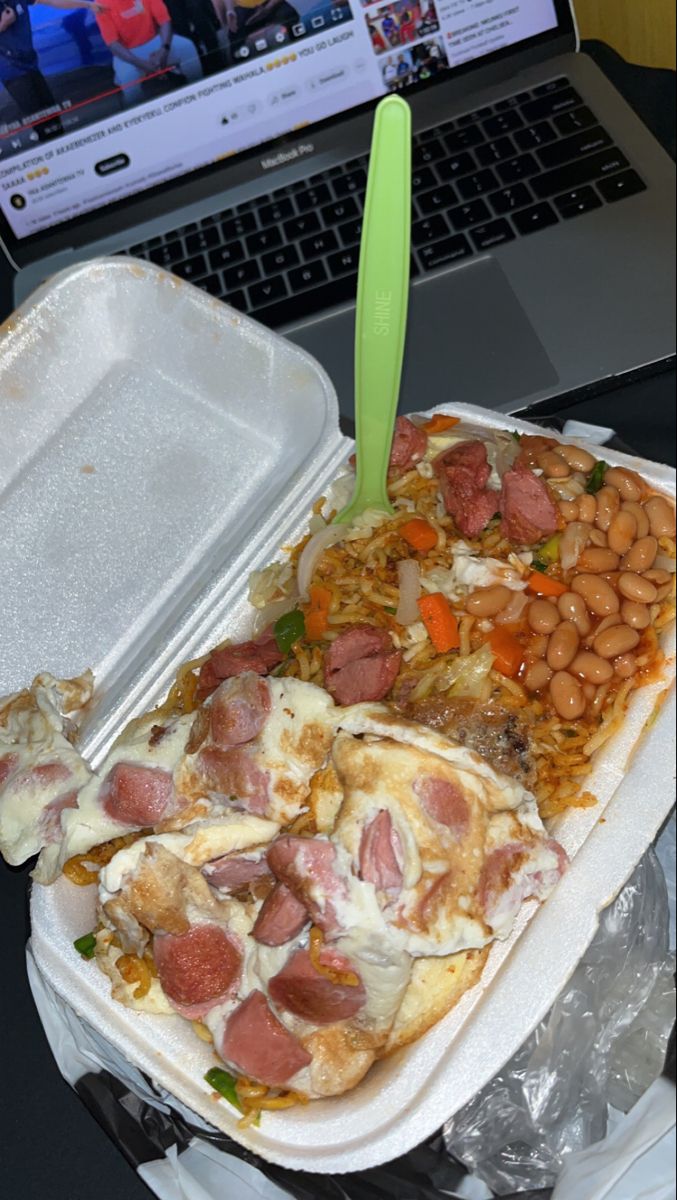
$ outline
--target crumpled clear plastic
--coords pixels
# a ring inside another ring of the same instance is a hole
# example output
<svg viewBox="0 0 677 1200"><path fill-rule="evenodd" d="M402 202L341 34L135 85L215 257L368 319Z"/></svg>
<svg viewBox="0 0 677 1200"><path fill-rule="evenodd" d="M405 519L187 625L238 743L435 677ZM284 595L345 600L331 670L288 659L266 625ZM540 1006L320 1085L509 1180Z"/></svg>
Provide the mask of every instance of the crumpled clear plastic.
<svg viewBox="0 0 677 1200"><path fill-rule="evenodd" d="M674 1019L674 954L670 953L670 914L665 877L654 849L647 853L618 897L602 914L597 935L550 1012L506 1067L463 1109L444 1125L446 1149L497 1195L553 1187L566 1156L606 1137L609 1103L626 1112L661 1072Z"/></svg>

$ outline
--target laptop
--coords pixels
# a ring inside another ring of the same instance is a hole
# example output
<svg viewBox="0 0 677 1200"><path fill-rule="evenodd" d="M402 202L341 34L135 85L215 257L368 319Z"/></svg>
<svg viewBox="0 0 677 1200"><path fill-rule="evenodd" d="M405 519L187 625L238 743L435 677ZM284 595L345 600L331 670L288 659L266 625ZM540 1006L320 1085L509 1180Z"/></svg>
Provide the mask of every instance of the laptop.
<svg viewBox="0 0 677 1200"><path fill-rule="evenodd" d="M97 9L62 11L26 0L8 0L0 18L0 234L19 302L49 275L82 259L124 253L159 264L279 331L314 354L332 376L344 416L353 412L352 348L359 239L374 105L386 93L397 90L409 100L413 116L412 284L401 412L456 399L507 412L569 396L673 362L675 330L674 230L675 180L673 163L590 58L579 52L574 15L568 0L274 0L102 0Z"/></svg>

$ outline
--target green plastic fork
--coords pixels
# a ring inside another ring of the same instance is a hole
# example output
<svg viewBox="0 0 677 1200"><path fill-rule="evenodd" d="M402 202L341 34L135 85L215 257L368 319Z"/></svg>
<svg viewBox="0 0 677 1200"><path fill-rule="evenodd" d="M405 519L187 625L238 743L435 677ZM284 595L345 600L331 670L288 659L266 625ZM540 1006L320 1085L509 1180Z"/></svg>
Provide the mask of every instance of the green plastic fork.
<svg viewBox="0 0 677 1200"><path fill-rule="evenodd" d="M349 524L368 508L393 513L387 492L387 472L399 393L406 329L410 267L411 207L411 112L403 98L391 95L380 102L375 113L361 241L357 293L355 353L356 484L350 504L335 517L334 524Z"/></svg>

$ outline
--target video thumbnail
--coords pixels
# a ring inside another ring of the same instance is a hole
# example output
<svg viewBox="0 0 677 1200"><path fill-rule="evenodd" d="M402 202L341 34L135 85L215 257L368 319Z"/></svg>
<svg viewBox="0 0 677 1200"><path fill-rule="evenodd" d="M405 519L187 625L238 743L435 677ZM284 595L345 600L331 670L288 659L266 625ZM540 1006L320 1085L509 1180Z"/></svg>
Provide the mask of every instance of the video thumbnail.
<svg viewBox="0 0 677 1200"><path fill-rule="evenodd" d="M380 54L411 43L435 33L439 30L439 21L433 0L396 0L375 12L365 16L368 30L374 52Z"/></svg>
<svg viewBox="0 0 677 1200"><path fill-rule="evenodd" d="M436 37L388 57L382 65L382 75L385 86L389 92L402 90L412 84L426 81L435 77L449 66L442 38Z"/></svg>

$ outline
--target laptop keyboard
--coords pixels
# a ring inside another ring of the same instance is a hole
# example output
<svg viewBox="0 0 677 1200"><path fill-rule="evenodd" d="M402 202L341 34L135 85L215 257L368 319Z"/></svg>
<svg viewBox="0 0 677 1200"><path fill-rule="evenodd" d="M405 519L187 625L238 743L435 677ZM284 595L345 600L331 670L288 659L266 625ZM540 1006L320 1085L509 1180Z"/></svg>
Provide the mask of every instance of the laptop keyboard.
<svg viewBox="0 0 677 1200"><path fill-rule="evenodd" d="M447 266L640 192L646 186L566 78L562 77L415 134L412 159L413 172L412 277ZM151 261L274 327L355 298L361 228L368 159L366 155L309 178L129 248L124 252Z"/></svg>

